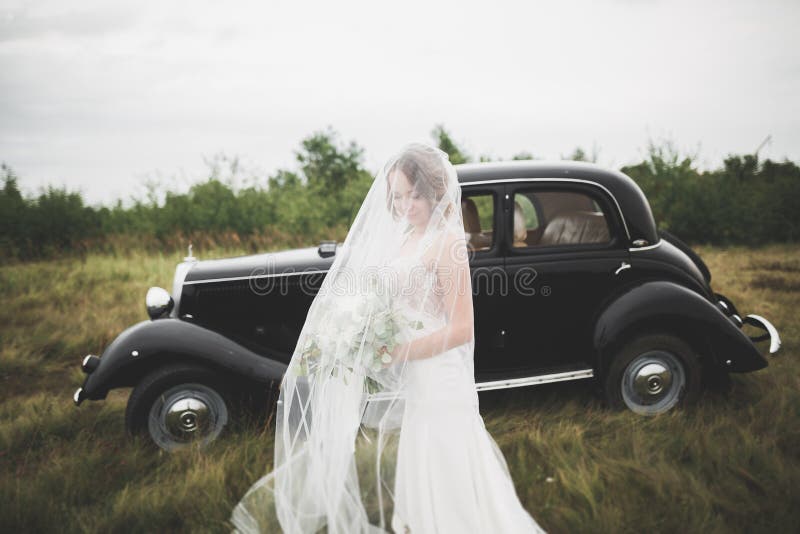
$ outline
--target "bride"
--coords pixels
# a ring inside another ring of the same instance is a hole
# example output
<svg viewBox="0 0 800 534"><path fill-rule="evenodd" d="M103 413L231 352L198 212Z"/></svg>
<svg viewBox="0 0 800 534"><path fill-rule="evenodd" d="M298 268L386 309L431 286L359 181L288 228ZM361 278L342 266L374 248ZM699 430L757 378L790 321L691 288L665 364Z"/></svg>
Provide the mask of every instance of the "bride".
<svg viewBox="0 0 800 534"><path fill-rule="evenodd" d="M443 151L421 144L410 144L389 160L378 173L311 306L281 386L277 410L273 469L253 484L233 510L231 517L236 532L263 532L312 533L324 528L330 533L398 533L544 532L521 504L502 453L486 429L479 410L473 367L474 333L471 277L461 211L461 191L454 168Z"/></svg>

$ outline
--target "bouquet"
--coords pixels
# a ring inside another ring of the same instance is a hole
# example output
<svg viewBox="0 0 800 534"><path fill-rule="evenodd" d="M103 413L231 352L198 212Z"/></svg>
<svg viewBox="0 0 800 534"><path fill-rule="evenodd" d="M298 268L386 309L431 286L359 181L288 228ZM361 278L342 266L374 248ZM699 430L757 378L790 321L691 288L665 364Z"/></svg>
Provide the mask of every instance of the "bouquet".
<svg viewBox="0 0 800 534"><path fill-rule="evenodd" d="M368 392L373 393L381 388L373 376L384 369L384 365L390 363L392 358L389 353L401 342L401 333L406 329L424 329L422 321L408 319L396 305L394 298L379 281L373 280L356 293L325 300L321 311L321 327L307 333L298 343L299 357L295 358L290 369L295 375L302 376L327 371L335 377L342 368L353 374L358 373L365 376ZM387 350L381 352L383 345Z"/></svg>

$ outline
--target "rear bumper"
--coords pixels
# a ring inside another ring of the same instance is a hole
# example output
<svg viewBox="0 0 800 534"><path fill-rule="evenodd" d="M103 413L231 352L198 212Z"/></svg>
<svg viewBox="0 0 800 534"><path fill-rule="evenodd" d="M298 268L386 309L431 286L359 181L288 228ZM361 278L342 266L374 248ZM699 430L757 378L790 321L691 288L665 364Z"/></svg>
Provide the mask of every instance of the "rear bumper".
<svg viewBox="0 0 800 534"><path fill-rule="evenodd" d="M773 356L779 349L781 345L780 337L777 330L771 322L762 316L754 314L748 314L743 318L732 302L726 297L719 293L715 293L717 300L717 306L737 327L741 329L745 323L765 331L763 334L755 336L746 336L754 343L769 340L769 346L768 353Z"/></svg>
<svg viewBox="0 0 800 534"><path fill-rule="evenodd" d="M765 318L759 315L753 314L748 314L743 320L744 323L760 328L766 332L766 333L760 336L750 337L751 340L755 342L762 341L769 338L770 342L769 347L769 353L773 354L778 351L781 345L781 341L777 329Z"/></svg>

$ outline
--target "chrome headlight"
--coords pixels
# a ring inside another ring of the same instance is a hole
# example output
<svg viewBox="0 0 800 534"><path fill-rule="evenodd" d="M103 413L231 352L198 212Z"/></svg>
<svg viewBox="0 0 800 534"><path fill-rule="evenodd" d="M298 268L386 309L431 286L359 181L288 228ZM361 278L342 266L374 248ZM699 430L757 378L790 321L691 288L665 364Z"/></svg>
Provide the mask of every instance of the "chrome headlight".
<svg viewBox="0 0 800 534"><path fill-rule="evenodd" d="M167 316L173 308L174 304L173 298L165 289L158 287L151 287L146 294L146 306L147 312L151 319L156 319Z"/></svg>

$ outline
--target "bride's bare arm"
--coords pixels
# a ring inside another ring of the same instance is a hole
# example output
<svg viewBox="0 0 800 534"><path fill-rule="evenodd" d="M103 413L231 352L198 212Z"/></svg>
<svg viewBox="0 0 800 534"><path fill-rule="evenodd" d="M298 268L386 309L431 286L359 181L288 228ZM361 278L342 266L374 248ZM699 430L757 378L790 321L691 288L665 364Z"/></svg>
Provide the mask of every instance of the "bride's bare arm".
<svg viewBox="0 0 800 534"><path fill-rule="evenodd" d="M407 359L419 359L431 357L470 341L474 336L474 322L471 280L470 269L462 235L448 234L439 263L436 267L437 281L437 288L443 299L444 312L447 318L447 324L442 328L426 336L415 339L401 347L398 355L402 357L407 353Z"/></svg>

